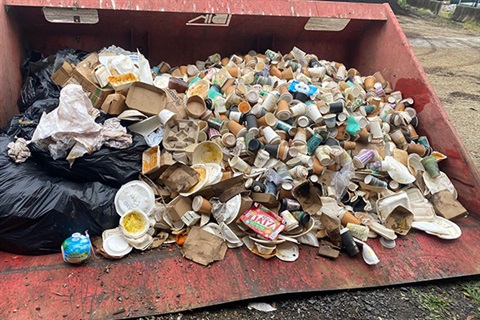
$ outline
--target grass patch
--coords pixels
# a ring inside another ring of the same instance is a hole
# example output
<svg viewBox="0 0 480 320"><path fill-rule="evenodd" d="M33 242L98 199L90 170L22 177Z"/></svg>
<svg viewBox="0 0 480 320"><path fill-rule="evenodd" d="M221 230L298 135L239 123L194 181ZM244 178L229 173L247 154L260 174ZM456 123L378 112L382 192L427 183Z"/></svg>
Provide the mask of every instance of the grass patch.
<svg viewBox="0 0 480 320"><path fill-rule="evenodd" d="M476 311L476 317L480 319L480 281L476 281L472 282L468 282L462 285L463 293L466 297L472 301L476 306L477 304Z"/></svg>
<svg viewBox="0 0 480 320"><path fill-rule="evenodd" d="M406 0L398 0L397 2L400 6L401 8L405 9L410 6L408 5Z"/></svg>
<svg viewBox="0 0 480 320"><path fill-rule="evenodd" d="M476 32L480 31L480 24L474 21L468 21L464 23L464 28L468 30L476 31Z"/></svg>
<svg viewBox="0 0 480 320"><path fill-rule="evenodd" d="M418 294L419 303L421 308L429 312L430 319L449 319L447 311L450 305L451 301L448 297L444 297L440 295L432 288L431 293L422 293Z"/></svg>

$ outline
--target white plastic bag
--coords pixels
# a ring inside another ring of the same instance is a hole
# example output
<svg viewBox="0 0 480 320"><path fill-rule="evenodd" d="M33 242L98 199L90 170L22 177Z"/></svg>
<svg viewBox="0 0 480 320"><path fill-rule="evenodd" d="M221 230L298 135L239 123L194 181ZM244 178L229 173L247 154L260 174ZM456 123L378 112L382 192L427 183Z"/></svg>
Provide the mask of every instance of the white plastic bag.
<svg viewBox="0 0 480 320"><path fill-rule="evenodd" d="M140 81L148 84L153 85L153 78L149 62L137 49L138 55L139 71L139 75L138 77Z"/></svg>
<svg viewBox="0 0 480 320"><path fill-rule="evenodd" d="M44 150L48 150L53 159L66 158L72 166L74 160L82 156L86 153L91 153L100 149L103 144L117 148L125 148L132 144L132 140L131 135L127 134L125 128L121 126L118 119L114 120L110 119L106 121L104 127L94 121L99 112L95 109L80 85L70 84L62 89L60 93L60 100L58 108L47 114L43 114L35 131L31 141Z"/></svg>

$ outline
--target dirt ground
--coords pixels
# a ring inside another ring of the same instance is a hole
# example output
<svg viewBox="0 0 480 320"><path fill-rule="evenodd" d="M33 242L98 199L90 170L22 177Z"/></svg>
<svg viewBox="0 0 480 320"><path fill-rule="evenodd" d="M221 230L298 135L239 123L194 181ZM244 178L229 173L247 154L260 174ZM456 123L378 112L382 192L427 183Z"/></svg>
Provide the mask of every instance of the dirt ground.
<svg viewBox="0 0 480 320"><path fill-rule="evenodd" d="M356 319L480 319L480 277L466 279L461 279L396 287L314 294L275 297L256 301L266 302L278 310L268 313L248 309L249 301L177 314L143 318L138 318L143 320L190 319ZM462 24L453 23L417 12L409 11L407 15L397 17L429 79L472 158L477 168L480 168L480 151L478 147L480 132L477 128L480 118L480 33L479 29L466 30Z"/></svg>
<svg viewBox="0 0 480 320"><path fill-rule="evenodd" d="M437 20L423 16L406 15L397 17L416 55L424 69L434 89L473 160L477 168L480 168L480 151L478 145L480 138L480 132L476 128L480 119L480 30L465 30L462 24L451 23L447 21Z"/></svg>

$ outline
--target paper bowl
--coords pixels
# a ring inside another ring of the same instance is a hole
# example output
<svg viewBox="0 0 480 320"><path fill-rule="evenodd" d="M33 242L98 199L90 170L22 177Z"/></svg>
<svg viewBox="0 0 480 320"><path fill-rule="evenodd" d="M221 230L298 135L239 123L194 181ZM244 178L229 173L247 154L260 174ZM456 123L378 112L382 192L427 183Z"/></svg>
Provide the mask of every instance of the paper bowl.
<svg viewBox="0 0 480 320"><path fill-rule="evenodd" d="M135 209L126 213L121 217L120 222L120 228L122 232L125 236L130 238L137 239L145 235L150 227L149 220L146 214L140 210Z"/></svg>
<svg viewBox="0 0 480 320"><path fill-rule="evenodd" d="M206 111L207 110L206 105L204 100L201 96L195 95L190 97L189 97L186 103L185 110L188 115L193 118L198 119L202 117L202 116Z"/></svg>
<svg viewBox="0 0 480 320"><path fill-rule="evenodd" d="M113 234L105 239L103 242L103 248L104 250L110 257L115 258L120 258L124 256L132 251L132 247L125 239L122 235L117 234Z"/></svg>
<svg viewBox="0 0 480 320"><path fill-rule="evenodd" d="M223 155L222 150L219 145L213 142L209 141L205 141L197 145L193 152L192 159L192 164L198 164L215 163L221 166L223 159Z"/></svg>

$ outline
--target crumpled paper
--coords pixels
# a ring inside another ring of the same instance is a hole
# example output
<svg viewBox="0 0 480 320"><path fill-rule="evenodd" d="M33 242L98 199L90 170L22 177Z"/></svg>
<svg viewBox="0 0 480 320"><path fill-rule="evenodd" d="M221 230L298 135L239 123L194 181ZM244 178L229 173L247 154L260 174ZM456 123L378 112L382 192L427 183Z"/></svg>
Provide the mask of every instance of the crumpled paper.
<svg viewBox="0 0 480 320"><path fill-rule="evenodd" d="M80 85L73 84L69 84L62 89L60 93L60 100L58 108L47 114L43 114L35 131L32 138L32 142L45 150L48 150L53 159L66 158L72 166L75 159L81 157L86 153L91 153L98 150L104 145L118 149L125 148L131 145L132 141L131 135L126 133L126 129L120 125L119 119L108 119L103 126L95 122L95 118L99 115L99 111L95 109Z"/></svg>
<svg viewBox="0 0 480 320"><path fill-rule="evenodd" d="M16 142L11 142L7 145L8 149L8 156L17 163L22 163L26 161L31 155L31 153L28 147L29 142L27 141L23 138L17 138Z"/></svg>

